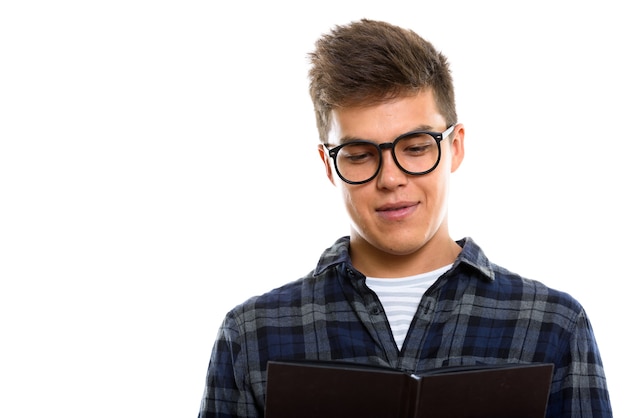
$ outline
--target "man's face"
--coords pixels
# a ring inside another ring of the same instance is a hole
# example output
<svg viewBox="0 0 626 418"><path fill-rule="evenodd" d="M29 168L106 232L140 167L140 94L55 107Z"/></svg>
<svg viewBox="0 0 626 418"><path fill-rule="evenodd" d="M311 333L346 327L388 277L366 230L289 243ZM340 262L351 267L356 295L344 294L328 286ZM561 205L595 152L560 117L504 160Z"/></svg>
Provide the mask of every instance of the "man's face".
<svg viewBox="0 0 626 418"><path fill-rule="evenodd" d="M353 185L343 182L334 171L333 161L320 145L320 154L325 162L328 177L339 189L351 220L351 248L370 254L391 254L399 256L413 254L429 243L444 245L449 242L447 223L447 197L449 186L450 173L457 169L463 158L463 143L464 129L462 125L457 125L453 132L441 142L441 161L435 170L427 174L418 176L406 174L395 164L390 149L383 150L382 168L376 178L365 184ZM425 90L415 95L367 107L340 108L333 111L328 143L333 147L352 140L362 139L378 143L391 142L400 135L415 130L442 132L447 128L445 120L437 108L431 90Z"/></svg>

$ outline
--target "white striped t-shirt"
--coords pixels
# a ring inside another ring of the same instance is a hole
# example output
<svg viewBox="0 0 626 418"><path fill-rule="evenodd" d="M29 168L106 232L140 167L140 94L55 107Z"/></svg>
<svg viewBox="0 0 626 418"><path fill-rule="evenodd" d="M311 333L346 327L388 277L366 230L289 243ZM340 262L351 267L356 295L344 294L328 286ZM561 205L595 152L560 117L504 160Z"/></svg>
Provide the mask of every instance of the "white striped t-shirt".
<svg viewBox="0 0 626 418"><path fill-rule="evenodd" d="M376 293L383 306L386 315L390 325L396 344L400 350L403 343L422 296L429 287L443 274L451 268L451 264L433 271L413 276L402 278L379 278L367 277L366 282L367 286Z"/></svg>

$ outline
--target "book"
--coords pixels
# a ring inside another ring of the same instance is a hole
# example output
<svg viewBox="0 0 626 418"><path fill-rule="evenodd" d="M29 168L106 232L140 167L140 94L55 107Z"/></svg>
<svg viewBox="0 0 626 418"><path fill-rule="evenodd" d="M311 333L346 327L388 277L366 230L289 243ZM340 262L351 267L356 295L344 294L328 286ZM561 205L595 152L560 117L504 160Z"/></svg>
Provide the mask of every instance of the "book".
<svg viewBox="0 0 626 418"><path fill-rule="evenodd" d="M552 377L553 365L548 363L491 365L447 367L416 373L409 373L391 368L338 361L268 361L267 374L265 418L274 418L452 418L545 418Z"/></svg>

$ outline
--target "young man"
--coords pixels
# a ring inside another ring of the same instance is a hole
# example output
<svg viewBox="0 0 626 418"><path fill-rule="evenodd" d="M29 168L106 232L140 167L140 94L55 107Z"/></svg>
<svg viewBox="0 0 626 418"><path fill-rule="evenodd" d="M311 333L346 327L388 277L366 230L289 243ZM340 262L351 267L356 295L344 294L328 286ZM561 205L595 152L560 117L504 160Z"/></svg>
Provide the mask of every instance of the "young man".
<svg viewBox="0 0 626 418"><path fill-rule="evenodd" d="M264 411L267 360L304 359L340 360L389 366L412 372L438 367L458 365L547 362L555 364L547 417L608 417L612 415L603 368L591 326L581 305L568 295L523 278L491 263L470 237L455 242L448 232L447 207L450 177L464 158L464 126L457 121L453 84L446 58L413 32L381 22L364 20L337 27L319 39L311 56L310 87L321 143L318 149L330 182L340 190L351 221L351 235L340 239L323 253L316 268L304 278L244 302L228 313L222 324L210 361L199 417L262 417Z"/></svg>

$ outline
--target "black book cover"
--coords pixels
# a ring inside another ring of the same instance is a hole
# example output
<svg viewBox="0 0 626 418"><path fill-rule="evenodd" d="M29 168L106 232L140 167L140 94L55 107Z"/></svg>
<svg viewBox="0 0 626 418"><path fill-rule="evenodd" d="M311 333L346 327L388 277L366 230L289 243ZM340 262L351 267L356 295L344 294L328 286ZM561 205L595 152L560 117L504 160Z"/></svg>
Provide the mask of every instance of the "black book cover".
<svg viewBox="0 0 626 418"><path fill-rule="evenodd" d="M490 366L467 366L444 368L413 374L389 368L345 362L295 361L269 361L268 372L265 418L333 418L337 417L386 418L544 418L552 376L553 364L509 364Z"/></svg>

